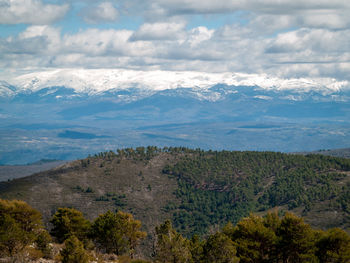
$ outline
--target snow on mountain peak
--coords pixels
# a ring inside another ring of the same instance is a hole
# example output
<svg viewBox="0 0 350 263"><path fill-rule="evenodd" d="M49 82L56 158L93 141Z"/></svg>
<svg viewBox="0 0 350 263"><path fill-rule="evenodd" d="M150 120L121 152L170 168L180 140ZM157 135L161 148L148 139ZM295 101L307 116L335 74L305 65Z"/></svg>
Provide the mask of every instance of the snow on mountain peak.
<svg viewBox="0 0 350 263"><path fill-rule="evenodd" d="M14 96L16 91L15 87L11 86L10 84L5 81L0 81L0 97L10 97Z"/></svg>
<svg viewBox="0 0 350 263"><path fill-rule="evenodd" d="M27 90L36 91L46 87L61 86L72 88L78 92L82 92L91 94L98 93L113 89L119 89L136 88L154 90L161 90L172 89L180 87L185 88L191 88L196 87L200 89L207 89L216 84L222 84L238 86L258 86L265 89L286 90L292 90L302 92L308 92L314 90L326 94L350 88L350 83L347 81L339 81L329 78L318 78L308 79L304 78L284 79L269 76L264 74L222 73L211 73L183 71L163 71L159 70L153 71L143 71L119 69L57 69L25 74L5 80L23 90Z"/></svg>

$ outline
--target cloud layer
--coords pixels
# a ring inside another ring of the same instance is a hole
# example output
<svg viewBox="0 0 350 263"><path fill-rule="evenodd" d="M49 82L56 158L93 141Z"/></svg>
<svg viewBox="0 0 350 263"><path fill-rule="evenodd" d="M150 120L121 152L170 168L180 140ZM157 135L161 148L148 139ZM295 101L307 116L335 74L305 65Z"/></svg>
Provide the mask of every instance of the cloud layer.
<svg viewBox="0 0 350 263"><path fill-rule="evenodd" d="M116 21L119 15L118 11L111 2L103 2L97 5L93 5L93 7L90 6L86 8L82 11L82 15L84 19L87 23L94 24L96 24L102 22L111 22Z"/></svg>
<svg viewBox="0 0 350 263"><path fill-rule="evenodd" d="M0 24L17 24L21 23L30 24L50 24L62 18L67 12L70 6L67 4L60 5L46 4L39 0L0 0Z"/></svg>
<svg viewBox="0 0 350 263"><path fill-rule="evenodd" d="M37 0L0 0L0 23L4 24L29 23L26 29L19 34L0 39L0 67L9 71L34 71L46 68L117 68L147 70L222 72L239 72L255 74L267 74L280 78L331 78L341 81L350 79L350 5L348 1L300 0L242 0L238 1L184 0L119 1L97 2L88 1L68 2L58 5L50 4ZM72 12L82 24L81 29L72 32L54 22L60 19L68 19ZM128 21L138 19L144 21L134 29L123 29L123 21ZM116 27L100 27L105 23L115 23ZM44 16L33 15L40 11L46 10Z"/></svg>

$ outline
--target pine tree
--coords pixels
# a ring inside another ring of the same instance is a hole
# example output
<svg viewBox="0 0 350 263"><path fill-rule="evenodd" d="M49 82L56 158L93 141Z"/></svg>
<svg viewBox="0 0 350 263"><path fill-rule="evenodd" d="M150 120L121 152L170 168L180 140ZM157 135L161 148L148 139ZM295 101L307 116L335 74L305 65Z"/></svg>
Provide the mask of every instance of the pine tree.
<svg viewBox="0 0 350 263"><path fill-rule="evenodd" d="M334 263L332 262L343 263L350 262L350 236L344 231L338 228L334 228L327 231L328 232L323 232L320 238L316 244L317 248L316 254L319 260L324 263Z"/></svg>
<svg viewBox="0 0 350 263"><path fill-rule="evenodd" d="M109 253L115 253L118 255L128 254L132 257L135 249L138 244L146 235L146 232L140 231L141 227L141 223L139 220L135 220L131 214L125 213L121 211L114 213L109 211L104 214L102 214L93 222L91 231L91 235L94 241L99 248Z"/></svg>
<svg viewBox="0 0 350 263"><path fill-rule="evenodd" d="M180 234L176 232L171 223L170 220L166 220L165 222L156 228L156 239L155 256L156 262L165 263L187 263L191 262L191 254L189 246L190 242Z"/></svg>
<svg viewBox="0 0 350 263"><path fill-rule="evenodd" d="M315 232L309 224L304 223L303 219L296 216L290 213L286 213L277 231L277 235L279 239L277 247L280 253L283 262L317 262L315 255Z"/></svg>
<svg viewBox="0 0 350 263"><path fill-rule="evenodd" d="M251 214L250 216L241 220L234 229L233 236L233 240L237 246L237 253L241 260L241 262L272 262L276 257L276 250L277 238L275 232L264 224L264 218Z"/></svg>
<svg viewBox="0 0 350 263"><path fill-rule="evenodd" d="M210 236L204 246L203 251L203 262L208 263L216 262L217 263L238 263L239 259L236 255L236 248L233 241L227 236L221 232L219 232L215 234Z"/></svg>
<svg viewBox="0 0 350 263"><path fill-rule="evenodd" d="M0 255L12 256L23 250L27 245L34 243L37 236L43 230L42 217L39 211L36 210L23 201L13 200L14 201L2 200L0 198Z"/></svg>
<svg viewBox="0 0 350 263"><path fill-rule="evenodd" d="M59 208L53 216L50 222L53 226L53 228L51 231L51 235L57 238L57 241L61 243L65 240L72 235L74 235L81 241L86 242L88 238L87 236L89 232L90 228L90 222L84 218L83 214L79 211L73 208Z"/></svg>
<svg viewBox="0 0 350 263"><path fill-rule="evenodd" d="M86 251L85 251L83 243L76 237L76 236L72 235L67 239L65 240L64 244L65 246L60 253L60 254L62 258L62 263L85 263L89 262L89 259Z"/></svg>

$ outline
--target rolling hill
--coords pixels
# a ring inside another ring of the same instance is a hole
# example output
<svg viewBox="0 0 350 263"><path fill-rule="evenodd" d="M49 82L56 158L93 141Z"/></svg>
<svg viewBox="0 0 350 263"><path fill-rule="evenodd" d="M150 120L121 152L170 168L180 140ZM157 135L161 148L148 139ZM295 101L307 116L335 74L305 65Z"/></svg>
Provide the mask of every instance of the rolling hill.
<svg viewBox="0 0 350 263"><path fill-rule="evenodd" d="M273 152L245 152L192 150L187 148L177 147L160 149L156 147L139 147L135 149L129 148L112 152L101 153L88 158L71 162L57 168L22 178L0 183L0 198L24 200L43 213L46 223L58 207L73 207L81 211L91 220L104 211L117 209L129 212L142 221L147 232L152 233L154 227L170 217L180 232L188 236L196 233L204 235L213 232L228 221L235 222L252 212L263 214L272 209L277 209L282 213L289 210L304 217L313 227L319 228L340 227L348 230L350 226L350 160L313 154L305 155L286 154Z"/></svg>

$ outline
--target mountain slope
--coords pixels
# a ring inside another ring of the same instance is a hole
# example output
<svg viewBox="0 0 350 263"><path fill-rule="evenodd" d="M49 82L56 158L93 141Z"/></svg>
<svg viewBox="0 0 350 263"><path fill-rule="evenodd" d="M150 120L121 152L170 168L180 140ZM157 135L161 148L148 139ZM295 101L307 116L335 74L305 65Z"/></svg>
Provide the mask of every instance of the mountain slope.
<svg viewBox="0 0 350 263"><path fill-rule="evenodd" d="M138 161L127 158L119 158L112 154L107 154L102 157L85 159L66 164L62 167L9 182L2 183L0 187L1 197L6 198L23 199L42 212L46 223L57 208L63 206L74 207L80 210L90 219L97 217L100 213L110 210L114 210L119 207L126 211L133 213L136 217L144 222L148 231L152 231L154 227L167 217L160 209L165 206L168 201L173 199L172 193L176 188L176 180L161 175L161 171L167 160L163 154L154 157L148 161Z"/></svg>
<svg viewBox="0 0 350 263"><path fill-rule="evenodd" d="M49 170L64 164L67 161L45 160L41 160L35 163L24 165L0 166L0 181L5 181L23 177L27 176L43 171Z"/></svg>
<svg viewBox="0 0 350 263"><path fill-rule="evenodd" d="M143 222L147 231L151 232L155 226L167 218L171 218L182 233L189 235L195 233L203 234L222 225L228 221L236 222L251 212L265 213L268 209L290 210L304 217L315 227L325 228L337 226L347 229L350 225L350 191L350 160L316 155L296 155L268 152L222 152L194 150L183 148L166 148L162 150L152 147L145 149L141 147L135 150L131 149L121 150L116 154L112 152L102 153L93 157L70 163L60 168L8 182L0 183L0 197L10 199L23 199L43 213L46 222L58 207L66 206L78 208L90 219L95 218L98 214L110 209L119 209L130 212Z"/></svg>

